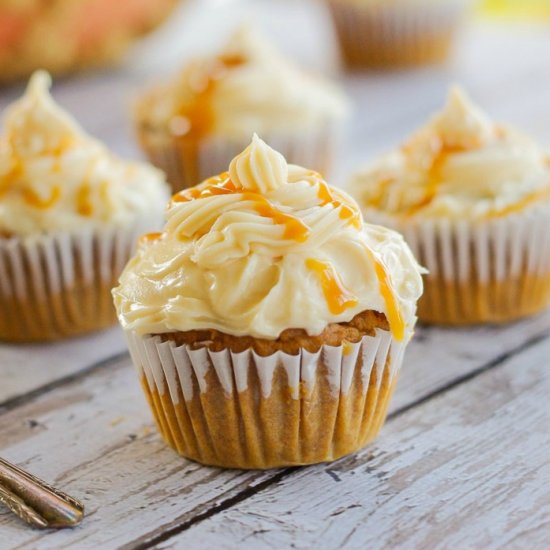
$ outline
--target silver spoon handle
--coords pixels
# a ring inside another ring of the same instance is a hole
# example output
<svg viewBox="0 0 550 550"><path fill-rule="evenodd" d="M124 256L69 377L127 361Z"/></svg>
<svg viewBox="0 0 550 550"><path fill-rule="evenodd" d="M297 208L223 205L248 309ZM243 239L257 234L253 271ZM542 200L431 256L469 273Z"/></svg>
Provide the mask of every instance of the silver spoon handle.
<svg viewBox="0 0 550 550"><path fill-rule="evenodd" d="M33 526L41 528L59 528L72 527L80 523L84 514L84 507L82 503L49 485L43 481L0 458L0 501L22 519Z"/></svg>

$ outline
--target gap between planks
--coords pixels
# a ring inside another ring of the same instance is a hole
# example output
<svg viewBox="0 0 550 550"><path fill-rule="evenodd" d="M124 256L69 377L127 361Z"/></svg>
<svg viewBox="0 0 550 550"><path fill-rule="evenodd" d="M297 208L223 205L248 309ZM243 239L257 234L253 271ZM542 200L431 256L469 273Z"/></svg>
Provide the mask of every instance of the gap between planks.
<svg viewBox="0 0 550 550"><path fill-rule="evenodd" d="M106 369L111 367L116 363L129 356L128 352L121 352L106 358L99 360L89 365L74 373L72 373L38 387L24 394L9 398L0 403L0 415L36 399L41 396L61 387L65 385L79 380L98 370Z"/></svg>
<svg viewBox="0 0 550 550"><path fill-rule="evenodd" d="M141 537L120 547L120 550L148 550L168 541L175 536L180 534L206 520L245 501L270 488L281 481L302 467L290 467L279 471L272 476L253 486L231 497L184 521L178 525L165 529L160 534L151 536L147 535ZM468 373L453 380L447 384L404 406L387 415L387 423L392 421L413 409L441 396L459 386L491 370L503 365L516 356L540 344L546 340L550 340L550 335L542 334L529 339L521 345L499 356ZM334 464L347 460L351 457L347 456L334 462Z"/></svg>
<svg viewBox="0 0 550 550"><path fill-rule="evenodd" d="M62 411L50 418L60 431L58 445L69 456L76 454L69 461L70 467L60 472L43 457L33 456L34 449L42 447L45 427L33 436L43 439L15 452L13 460L70 490L76 495L86 495L89 510L90 528L78 529L71 533L41 534L29 539L24 528L14 525L12 534L0 533L0 541L8 542L10 536L17 537L21 545L8 545L4 547L69 548L75 547L95 548L100 539L105 544L117 544L117 548L126 545L129 538L119 529L120 522L139 523L138 517L131 520L125 515L124 508L142 510L138 494L144 491L155 509L147 529L142 529L135 525L134 541L153 538L183 524L213 508L222 514L219 504L235 508L239 505L227 501L244 492L238 500L246 502L254 496L246 492L251 486L256 487L276 473L235 471L211 472L192 462L182 465L175 465L173 458L158 436L138 437L139 447L131 449L135 436L122 445L120 439L132 435L125 432L128 424L114 437L106 437L112 443L101 447L101 454L97 454L100 437L91 440L97 444L92 459L85 450L87 446L85 435L89 424L82 424L89 406L84 403L93 398L94 424L100 426L110 423L112 396L104 390L133 379L128 360L123 360L106 370L96 370L88 374L89 385L84 377L71 384L66 384L6 413L8 424L31 415L42 415L48 424L48 414L63 402ZM411 369L406 369L400 386L408 397L395 400L394 410L398 410L418 397L433 393L464 373L490 367L504 345L508 348L507 356L513 356L543 335L549 334L548 323L550 315L545 314L506 328L457 331L421 328L408 359ZM148 432L150 419L144 410L134 417L135 409L124 400L124 392L118 393L117 409L122 415L131 414L130 431L143 429L143 436ZM115 501L98 496L105 492L122 491L124 472L139 476L121 498L129 498L127 507L120 507ZM158 471L147 483L148 470L143 461L151 453L160 453ZM182 491L174 492L172 485L163 482L177 472L184 474L189 482L183 484ZM188 503L178 515L169 515L179 497L185 494ZM15 427L5 432L12 445L19 446ZM63 427L66 412L70 412L67 421L80 418L81 426ZM422 371L424 383L416 388L414 367ZM431 354L426 364L426 354L438 341L437 352ZM46 443L44 451L56 457L54 448ZM103 387L111 372L116 381ZM207 486L206 493L193 491L201 485ZM109 530L109 521L117 521L114 531ZM136 467L125 463L137 458ZM49 400L54 402L54 407L43 407ZM118 463L118 474L109 479ZM137 384L131 398L138 398ZM8 527L11 522L0 520L3 526ZM476 342L483 342L483 347L477 350ZM163 492L168 502L158 498ZM84 396L87 387L93 392ZM285 479L290 470L280 479ZM120 471L120 460L124 466ZM132 527L127 534L132 535Z"/></svg>

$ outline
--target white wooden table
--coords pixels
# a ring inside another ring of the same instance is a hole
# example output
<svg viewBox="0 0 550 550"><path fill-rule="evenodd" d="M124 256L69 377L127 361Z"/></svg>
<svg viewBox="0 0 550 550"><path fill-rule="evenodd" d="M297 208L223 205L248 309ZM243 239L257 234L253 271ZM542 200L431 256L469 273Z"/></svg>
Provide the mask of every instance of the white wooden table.
<svg viewBox="0 0 550 550"><path fill-rule="evenodd" d="M404 548L408 549L491 548L541 549L550 547L550 312L503 328L487 327L459 330L420 327L409 351L387 422L378 440L359 453L330 464L263 472L223 471L185 461L164 445L154 427L118 329L54 345L0 346L0 454L83 500L88 511L84 523L74 530L44 533L32 530L1 508L0 513L0 549L119 548ZM550 145L550 33L549 29L496 27L477 23L464 34L456 60L447 68L349 78L343 81L357 108L335 181L358 163L395 144L441 104L449 82L460 81L495 117L509 120ZM122 155L137 156L127 117L129 95L153 74L166 72L205 42L205 28L215 29L214 37L246 11L254 12L281 45L306 64L329 69L334 58L326 16L314 1L214 2L215 12L205 0L182 10L162 32L140 45L123 70L67 79L55 87L55 96L81 120L85 127ZM0 92L0 108L16 96L19 87Z"/></svg>

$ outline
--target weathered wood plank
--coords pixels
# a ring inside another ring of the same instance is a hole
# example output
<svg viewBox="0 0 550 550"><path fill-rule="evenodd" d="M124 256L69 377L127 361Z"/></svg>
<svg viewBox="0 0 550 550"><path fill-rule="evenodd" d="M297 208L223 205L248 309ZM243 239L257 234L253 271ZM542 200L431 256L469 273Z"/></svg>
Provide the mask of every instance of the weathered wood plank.
<svg viewBox="0 0 550 550"><path fill-rule="evenodd" d="M550 445L549 368L550 340L546 339L498 367L388 422L382 438L368 449L335 463L296 471L276 484L229 509L189 528L158 548L184 548L199 541L203 548L340 548L353 549L416 548L420 549L473 548L495 549L502 548L547 548L550 540L550 464L548 452Z"/></svg>
<svg viewBox="0 0 550 550"><path fill-rule="evenodd" d="M67 384L1 416L0 437L2 455L64 488L84 500L87 510L86 522L76 530L47 534L31 530L7 513L0 514L0 548L35 547L56 549L65 547L94 548L103 545L114 547L127 541L131 534L144 534L169 524L175 517L184 518L248 488L255 483L274 475L210 469L180 459L161 442L152 423L134 373L127 358L100 368L86 379Z"/></svg>
<svg viewBox="0 0 550 550"><path fill-rule="evenodd" d="M401 379L390 408L391 412L406 406L443 387L487 365L493 361L503 359L507 354L517 352L525 343L535 340L550 333L550 310L540 315L520 322L502 327L489 326L460 329L450 329L434 327L418 327L417 332L406 353Z"/></svg>
<svg viewBox="0 0 550 550"><path fill-rule="evenodd" d="M118 354L125 352L126 346L121 329L116 328L106 331L54 344L40 344L18 345L0 344L0 410L7 401L13 400L27 393L77 373Z"/></svg>
<svg viewBox="0 0 550 550"><path fill-rule="evenodd" d="M104 365L84 377L56 388L0 415L0 453L83 498L88 506L88 517L82 527L72 532L47 535L35 534L9 517L0 517L0 548L32 543L41 548L54 548L77 544L80 549L101 544L116 546L138 537L153 538L163 530L179 527L217 503L230 501L236 496L246 494L248 487L276 476L277 472L259 473L226 472L198 466L181 459L163 445L153 427L136 379L127 359L122 359L112 365ZM417 342L413 342L392 409L407 407L455 381L492 363L502 350L504 340L507 352L516 353L528 342L548 332L550 314L503 329L488 328L459 331L423 329Z"/></svg>

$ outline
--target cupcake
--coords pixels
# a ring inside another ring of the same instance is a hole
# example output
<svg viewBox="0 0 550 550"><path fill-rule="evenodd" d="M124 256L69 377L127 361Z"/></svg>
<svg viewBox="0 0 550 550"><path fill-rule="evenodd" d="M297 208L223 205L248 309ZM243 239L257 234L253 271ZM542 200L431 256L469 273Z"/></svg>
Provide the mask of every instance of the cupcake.
<svg viewBox="0 0 550 550"><path fill-rule="evenodd" d="M15 1L2 2L0 13L0 83L25 77L37 68L47 69L57 74L70 72L84 68L111 64L119 60L130 44L137 38L155 27L166 18L176 4L176 0L157 0L153 1L133 0L54 0L46 2L42 0Z"/></svg>
<svg viewBox="0 0 550 550"><path fill-rule="evenodd" d="M232 36L222 52L209 58L198 59L189 63L172 83L154 88L137 102L136 113L137 132L141 145L151 161L166 172L174 191L189 187L213 174L225 170L232 158L247 146L254 132L260 133L292 162L301 163L319 170L326 170L330 167L333 153L347 109L347 102L341 92L330 83L311 77L287 61L268 43L248 26L241 28Z"/></svg>
<svg viewBox="0 0 550 550"><path fill-rule="evenodd" d="M117 321L109 293L132 252L138 235L161 225L164 205L168 197L167 186L160 171L143 164L124 162L112 155L99 143L86 135L73 120L54 103L48 92L50 81L48 73L38 72L31 79L25 95L6 111L4 128L0 140L0 311L0 339L16 342L53 340L108 326Z"/></svg>
<svg viewBox="0 0 550 550"><path fill-rule="evenodd" d="M426 64L440 63L446 60L449 54L453 40L472 0L327 0L345 63L352 68L408 66Z"/></svg>
<svg viewBox="0 0 550 550"><path fill-rule="evenodd" d="M130 351L151 408L164 439L181 455L204 464L237 468L265 468L330 461L361 448L376 436L384 420L405 349L414 329L416 302L423 288L418 265L400 235L388 229L364 224L355 202L343 192L328 186L318 173L286 162L284 157L255 136L250 146L230 162L229 170L174 196L168 209L166 226L158 238L144 242L126 267L113 294L120 321L127 335Z"/></svg>
<svg viewBox="0 0 550 550"><path fill-rule="evenodd" d="M445 108L398 150L383 157L351 177L349 189L362 207L365 218L402 232L421 264L428 268L425 293L419 304L419 319L426 322L454 325L511 321L537 312L547 305L550 295L550 161L548 155L530 139L513 129L494 123L457 88L451 91Z"/></svg>

